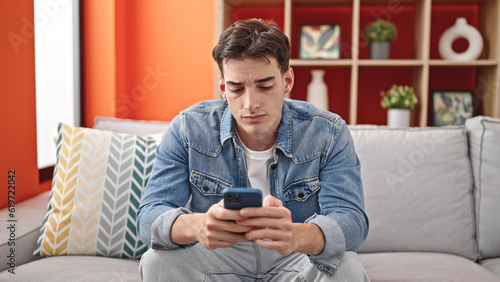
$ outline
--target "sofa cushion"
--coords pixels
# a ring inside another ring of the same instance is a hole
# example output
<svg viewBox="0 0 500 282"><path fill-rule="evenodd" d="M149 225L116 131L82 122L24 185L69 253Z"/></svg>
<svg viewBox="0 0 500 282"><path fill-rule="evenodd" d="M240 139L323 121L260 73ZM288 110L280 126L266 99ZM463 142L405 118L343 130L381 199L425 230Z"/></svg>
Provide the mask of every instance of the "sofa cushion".
<svg viewBox="0 0 500 282"><path fill-rule="evenodd" d="M0 271L20 265L35 259L33 255L37 240L46 210L49 197L49 192L47 191L37 196L16 204L15 216L18 221L15 225L15 241L9 241L11 233L8 228L0 228L0 259ZM6 208L0 211L0 221L7 223L9 219L9 213ZM15 251L15 257L11 258L11 249L12 247ZM12 242L16 243L14 246Z"/></svg>
<svg viewBox="0 0 500 282"><path fill-rule="evenodd" d="M155 156L155 150L160 140L158 136L146 137L85 128L76 128L60 123L58 129L57 159L55 167L52 188L47 212L41 230L35 255L49 256L54 255L93 255L138 258L148 247L142 243L136 233L136 211L150 174Z"/></svg>
<svg viewBox="0 0 500 282"><path fill-rule="evenodd" d="M491 259L481 260L479 263L483 266L489 270L493 273L500 277L500 256L499 258L495 258Z"/></svg>
<svg viewBox="0 0 500 282"><path fill-rule="evenodd" d="M126 133L130 134L141 135L141 136L165 132L168 127L170 123L166 121L149 121L139 120L125 119L110 117L103 117L99 116L95 118L95 123L93 128L102 130L106 130L121 133Z"/></svg>
<svg viewBox="0 0 500 282"><path fill-rule="evenodd" d="M370 221L370 229L367 239L359 251L364 252L423 251L452 253L472 259L477 258L474 236L475 232L472 192L472 179L467 147L466 133L464 127L406 128L391 128L375 126L354 126L350 128L354 141L356 151L360 160L366 211Z"/></svg>
<svg viewBox="0 0 500 282"><path fill-rule="evenodd" d="M469 139L469 152L473 169L474 181L474 194L476 214L477 230L477 238L480 255L484 258L500 257L500 169L500 119L485 117L477 117L466 120L466 127L468 131Z"/></svg>
<svg viewBox="0 0 500 282"><path fill-rule="evenodd" d="M500 281L500 278L481 266L465 258L455 255L435 253L375 253L371 254L360 254L360 258L371 282L386 282L423 281L441 281L468 282L472 281L477 282L487 282Z"/></svg>
<svg viewBox="0 0 500 282"><path fill-rule="evenodd" d="M14 275L5 271L0 274L0 281L49 281L53 282L84 281L102 282L119 281L141 281L138 271L139 259L127 259L81 256L68 256L66 257L53 257L40 259L17 267Z"/></svg>

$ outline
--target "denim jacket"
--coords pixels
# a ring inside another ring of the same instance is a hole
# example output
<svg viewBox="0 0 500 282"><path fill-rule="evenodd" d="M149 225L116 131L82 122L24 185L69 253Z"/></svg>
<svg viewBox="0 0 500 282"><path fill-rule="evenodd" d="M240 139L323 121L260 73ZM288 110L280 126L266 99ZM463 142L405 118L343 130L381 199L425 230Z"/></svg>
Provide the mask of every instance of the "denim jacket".
<svg viewBox="0 0 500 282"><path fill-rule="evenodd" d="M324 234L325 246L321 254L310 256L311 262L320 270L332 275L346 250L355 251L363 244L368 232L368 219L365 213L359 161L355 152L353 142L346 124L338 115L317 109L308 103L285 99L274 154L274 160L269 167L270 194L279 199L291 211L293 222L317 224ZM206 212L209 207L222 199L222 191L229 187L247 187L247 176L243 150L236 141L235 122L225 100L213 100L199 103L185 110L172 121L156 152L156 158L151 175L137 214L138 233L142 241L156 249L178 249L190 246L176 244L171 241L170 230L173 223L179 215L186 213Z"/></svg>

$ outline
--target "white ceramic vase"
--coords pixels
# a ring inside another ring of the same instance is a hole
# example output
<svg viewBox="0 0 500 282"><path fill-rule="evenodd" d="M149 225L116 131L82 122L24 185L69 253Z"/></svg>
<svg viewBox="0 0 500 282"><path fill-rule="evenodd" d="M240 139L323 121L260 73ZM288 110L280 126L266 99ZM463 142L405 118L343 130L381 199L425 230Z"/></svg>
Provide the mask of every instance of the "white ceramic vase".
<svg viewBox="0 0 500 282"><path fill-rule="evenodd" d="M468 24L466 18L457 18L455 24L451 27L446 30L441 37L439 43L439 52L442 58L447 60L460 61L476 60L481 54L483 47L483 40L481 35L479 31L474 27ZM469 45L467 50L461 53L455 52L452 47L453 42L459 38L465 38L468 42Z"/></svg>
<svg viewBox="0 0 500 282"><path fill-rule="evenodd" d="M323 79L325 71L321 70L313 69L315 70L311 70L312 80L309 84L307 88L307 101L311 103L318 108L328 110L328 90L326 85Z"/></svg>
<svg viewBox="0 0 500 282"><path fill-rule="evenodd" d="M410 110L406 109L388 109L387 123L389 127L409 127L410 125Z"/></svg>

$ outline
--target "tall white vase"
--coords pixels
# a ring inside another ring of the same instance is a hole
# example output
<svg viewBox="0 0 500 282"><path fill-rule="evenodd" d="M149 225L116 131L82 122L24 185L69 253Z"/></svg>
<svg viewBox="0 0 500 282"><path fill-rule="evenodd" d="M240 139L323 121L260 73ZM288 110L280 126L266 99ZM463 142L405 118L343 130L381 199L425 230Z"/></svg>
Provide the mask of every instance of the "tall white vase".
<svg viewBox="0 0 500 282"><path fill-rule="evenodd" d="M311 70L312 80L308 86L307 91L307 101L311 103L318 108L328 110L328 90L326 85L323 79L325 71L321 70L313 69L315 70Z"/></svg>
<svg viewBox="0 0 500 282"><path fill-rule="evenodd" d="M410 110L406 109L388 109L388 114L387 118L389 127L409 127L410 123Z"/></svg>

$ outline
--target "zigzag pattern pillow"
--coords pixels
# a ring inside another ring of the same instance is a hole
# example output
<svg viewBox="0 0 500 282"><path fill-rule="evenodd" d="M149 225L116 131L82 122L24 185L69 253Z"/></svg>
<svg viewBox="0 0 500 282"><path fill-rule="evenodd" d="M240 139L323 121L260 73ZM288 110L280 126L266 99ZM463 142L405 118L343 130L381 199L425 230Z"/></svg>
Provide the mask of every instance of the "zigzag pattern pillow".
<svg viewBox="0 0 500 282"><path fill-rule="evenodd" d="M136 233L136 213L143 192L147 184L155 157L155 150L161 139L159 135L145 137L86 128L76 128L60 123L58 127L57 157L48 209L34 254L43 256L62 255L90 255L138 258L147 250L147 246L142 243Z"/></svg>

